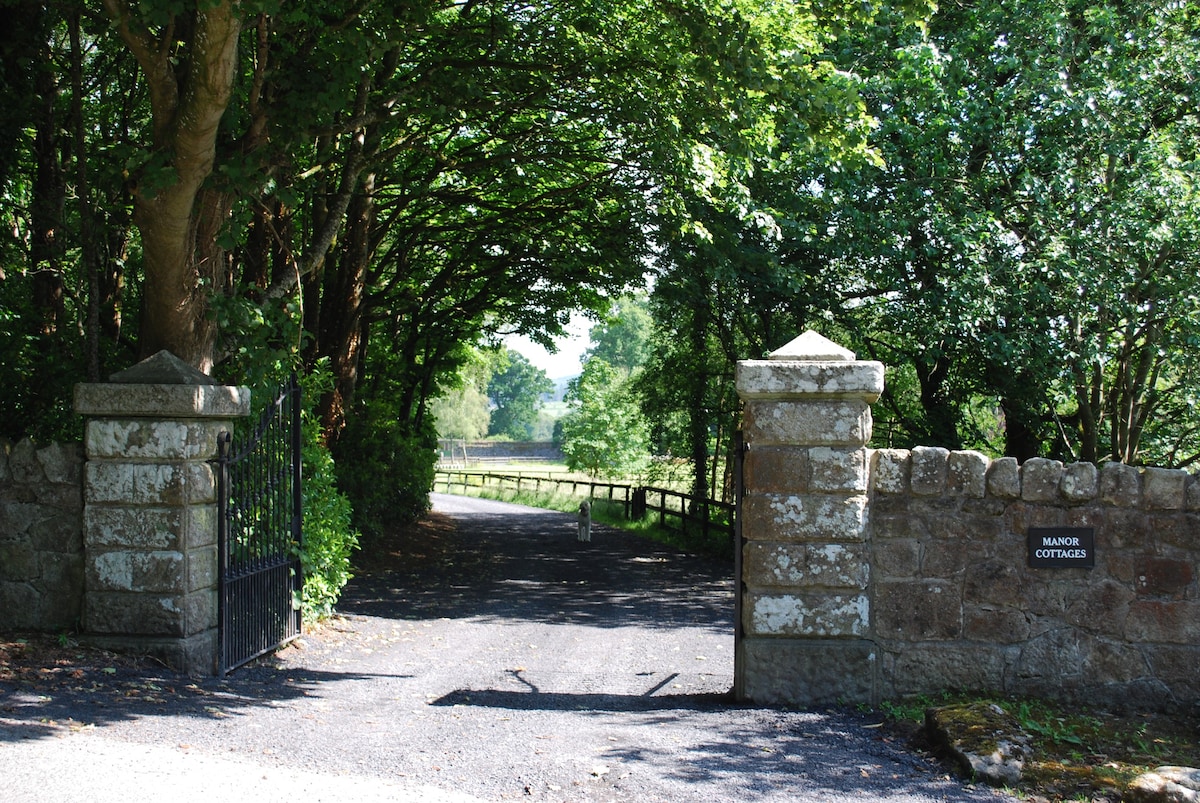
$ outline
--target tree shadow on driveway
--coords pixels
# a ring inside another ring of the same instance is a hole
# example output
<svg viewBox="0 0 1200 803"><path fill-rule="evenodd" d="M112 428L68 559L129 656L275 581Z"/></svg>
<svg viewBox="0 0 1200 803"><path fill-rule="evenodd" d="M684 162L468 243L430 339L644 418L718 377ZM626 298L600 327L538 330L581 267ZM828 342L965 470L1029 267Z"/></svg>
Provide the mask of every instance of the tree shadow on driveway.
<svg viewBox="0 0 1200 803"><path fill-rule="evenodd" d="M512 506L513 513L456 513L452 517L436 512L415 526L399 529L384 539L366 544L356 559L355 575L338 607L342 612L395 619L472 618L555 622L610 628L631 626L659 629L685 625L733 633L733 562L685 554L645 538L601 525L594 525L591 543L577 543L573 516Z"/></svg>

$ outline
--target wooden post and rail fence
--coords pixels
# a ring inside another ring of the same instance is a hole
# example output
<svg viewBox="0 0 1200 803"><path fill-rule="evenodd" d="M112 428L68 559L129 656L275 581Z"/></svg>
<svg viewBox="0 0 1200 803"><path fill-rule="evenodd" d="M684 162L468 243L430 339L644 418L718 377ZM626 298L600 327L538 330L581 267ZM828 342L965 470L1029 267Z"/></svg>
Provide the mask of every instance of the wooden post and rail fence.
<svg viewBox="0 0 1200 803"><path fill-rule="evenodd" d="M712 533L722 533L733 539L735 504L696 496L658 487L610 483L584 479L568 479L518 473L454 470L438 470L434 487L453 494L456 489L465 494L473 489L544 492L567 492L573 496L579 496L583 490L591 500L603 499L623 506L625 519L642 521L648 514L657 513L660 527L682 531L697 527L706 540Z"/></svg>

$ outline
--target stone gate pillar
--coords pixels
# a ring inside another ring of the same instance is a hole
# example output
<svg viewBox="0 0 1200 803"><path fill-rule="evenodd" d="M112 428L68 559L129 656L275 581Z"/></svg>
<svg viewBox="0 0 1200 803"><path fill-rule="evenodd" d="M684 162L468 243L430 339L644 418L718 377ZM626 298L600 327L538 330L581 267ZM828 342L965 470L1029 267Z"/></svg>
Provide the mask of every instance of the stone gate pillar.
<svg viewBox="0 0 1200 803"><path fill-rule="evenodd" d="M866 545L869 471L868 443L872 428L870 406L883 392L883 364L856 360L854 354L810 330L763 360L738 362L736 386L744 405L743 546L739 589L741 613L735 655L735 695L741 700L770 704L816 705L836 701L875 702L876 654L870 637L869 562Z"/></svg>
<svg viewBox="0 0 1200 803"><path fill-rule="evenodd" d="M90 641L154 655L174 668L193 674L215 674L217 659L217 519L215 473L208 461L217 455L217 435L232 428L234 419L249 415L249 391L245 388L223 386L164 351L125 371L112 375L108 384L80 384L75 389L75 411L87 417L85 436L84 514L85 585L83 605L83 631Z"/></svg>

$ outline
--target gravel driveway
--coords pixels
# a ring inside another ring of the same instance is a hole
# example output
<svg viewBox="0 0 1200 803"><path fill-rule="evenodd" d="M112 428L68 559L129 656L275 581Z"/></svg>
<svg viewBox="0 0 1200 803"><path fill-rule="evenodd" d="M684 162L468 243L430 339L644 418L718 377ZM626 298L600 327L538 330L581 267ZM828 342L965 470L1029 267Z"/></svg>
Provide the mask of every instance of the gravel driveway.
<svg viewBox="0 0 1200 803"><path fill-rule="evenodd" d="M729 701L733 665L731 566L690 557L600 525L590 544L575 543L573 516L491 502L435 494L435 518L406 541L371 551L343 599L340 616L277 655L223 679L194 680L153 669L83 668L75 678L50 678L43 685L0 682L0 800L12 801L169 799L174 800L419 800L664 801L997 801L1014 799L950 780L939 767L885 739L876 718L848 711L795 711L738 706Z"/></svg>

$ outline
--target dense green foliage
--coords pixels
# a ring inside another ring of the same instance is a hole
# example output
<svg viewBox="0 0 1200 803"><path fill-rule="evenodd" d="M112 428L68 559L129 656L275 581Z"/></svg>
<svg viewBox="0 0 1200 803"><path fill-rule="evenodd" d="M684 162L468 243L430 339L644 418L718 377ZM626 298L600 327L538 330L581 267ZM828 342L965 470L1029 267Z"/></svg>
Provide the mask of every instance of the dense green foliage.
<svg viewBox="0 0 1200 803"><path fill-rule="evenodd" d="M350 501L335 485L336 468L328 449L323 444L319 422L310 410L306 410L303 419L302 485L303 531L300 554L304 578L301 604L305 621L319 620L331 614L344 586L351 579L350 564L352 551L357 548L359 535L352 525L352 511Z"/></svg>
<svg viewBox="0 0 1200 803"><path fill-rule="evenodd" d="M554 384L542 370L532 365L528 359L519 353L506 348L501 354L487 389L488 396L493 404L488 429L488 435L500 436L514 440L531 440L543 395L554 391Z"/></svg>
<svg viewBox="0 0 1200 803"><path fill-rule="evenodd" d="M691 461L695 492L726 497L739 404L731 381L736 360L761 356L810 327L889 367L887 393L876 409L877 444L967 446L1019 455L1190 465L1200 456L1200 426L1194 424L1200 343L1197 168L1198 9L1193 1L1124 3L990 0L957 6L721 0L520 3L504 0L400 6L380 0L325 0L289 6L221 0L103 0L98 4L0 0L13 22L1 33L0 186L0 435L66 438L80 431L69 404L73 382L99 379L162 346L230 381L253 383L272 366L328 367L334 381L316 400L322 440L336 457L338 486L352 501L356 526L373 535L424 510L434 457L435 399L471 390L473 409L493 377L471 376L472 351L518 332L548 344L578 309L600 319L593 356L631 373L636 391L655 452ZM499 417L493 430L518 438L529 429ZM649 285L649 335L644 304L623 297Z"/></svg>
<svg viewBox="0 0 1200 803"><path fill-rule="evenodd" d="M629 378L600 358L594 356L585 361L582 374L570 383L566 399L572 406L570 412L561 420L561 446L568 468L575 471L583 471L591 476L626 477L635 475L649 460L647 425L635 398L630 391Z"/></svg>
<svg viewBox="0 0 1200 803"><path fill-rule="evenodd" d="M315 621L330 615L343 588L351 577L350 566L351 552L358 547L359 534L353 526L350 500L335 485L336 468L332 456L323 439L319 417L315 414L316 402L333 381L328 371L320 364L310 374L299 378L301 386L301 408L302 536L299 554L303 573L303 589L300 602L305 621ZM276 355L276 360L265 359L244 374L254 379L250 397L256 414L240 423L240 436L250 435L252 422L258 422L262 410L274 404L288 370L288 355L285 349Z"/></svg>
<svg viewBox="0 0 1200 803"><path fill-rule="evenodd" d="M876 124L853 163L803 149L783 129L773 146L755 153L740 206L708 202L692 209L702 236L682 237L660 256L653 303L658 330L640 390L664 449L693 460L699 486L720 495L729 433L739 418L731 377L737 359L758 358L810 327L887 366L887 392L875 409L877 445L969 447L1014 455L1188 466L1200 458L1195 359L1200 342L1197 184L1200 11L1193 3L1020 3L992 1L939 8L922 28L883 13L879 24L843 32L831 47L843 75L851 77Z"/></svg>
<svg viewBox="0 0 1200 803"><path fill-rule="evenodd" d="M456 373L446 378L442 395L431 400L428 411L435 422L439 438L470 440L479 440L487 434L491 413L487 391L494 368L494 360L488 358L488 352L481 350L471 350L470 355Z"/></svg>
<svg viewBox="0 0 1200 803"><path fill-rule="evenodd" d="M617 298L605 317L588 331L592 346L584 352L584 359L597 357L629 376L642 367L649 358L654 327L654 321L650 311L648 298L643 294Z"/></svg>

